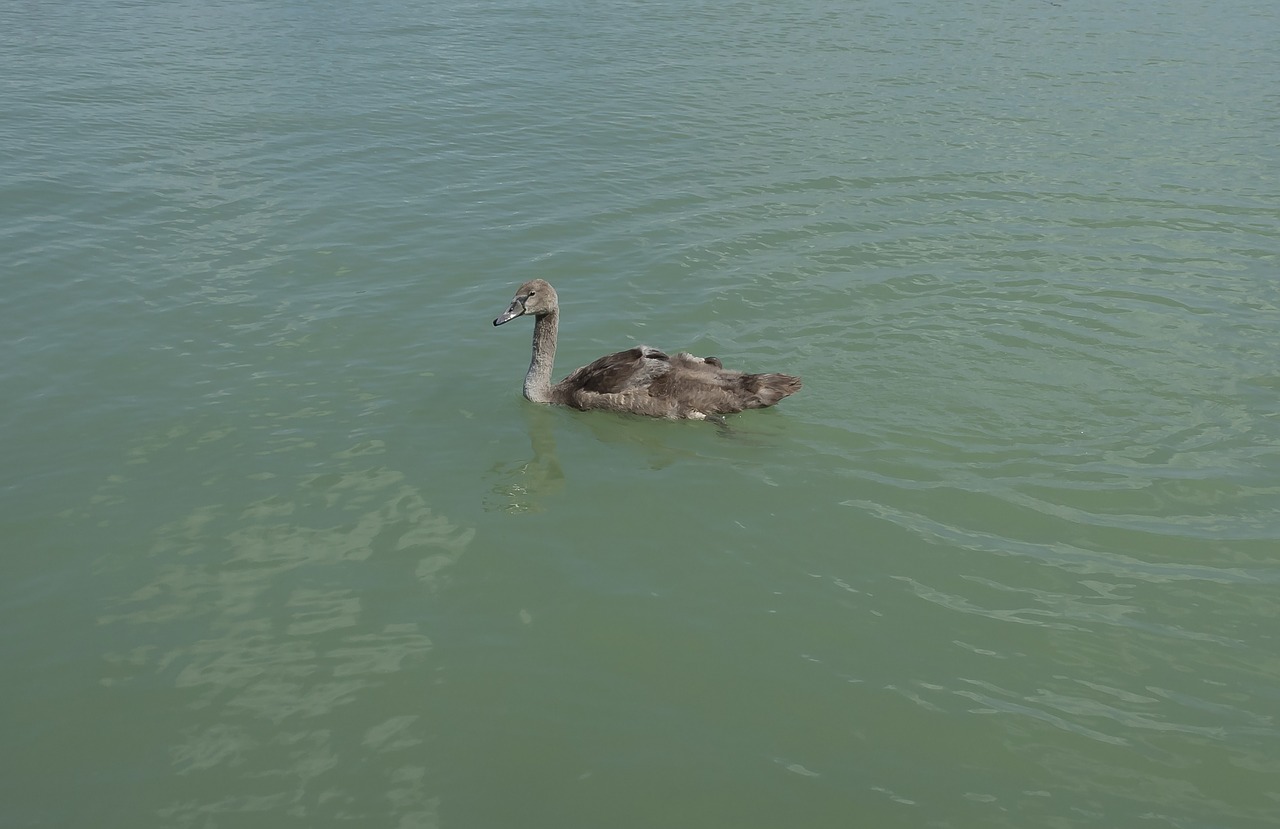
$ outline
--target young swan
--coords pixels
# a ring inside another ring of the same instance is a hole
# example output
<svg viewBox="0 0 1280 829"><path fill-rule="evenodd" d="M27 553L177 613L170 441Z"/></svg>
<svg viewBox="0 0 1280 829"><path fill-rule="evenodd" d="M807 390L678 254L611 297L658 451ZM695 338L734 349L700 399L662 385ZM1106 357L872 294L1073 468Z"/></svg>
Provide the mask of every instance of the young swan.
<svg viewBox="0 0 1280 829"><path fill-rule="evenodd" d="M752 374L726 369L717 357L700 358L684 352L672 356L648 346L640 346L603 357L575 371L554 386L551 380L557 341L559 310L557 292L543 279L535 279L521 285L507 310L493 321L494 327L526 314L535 316L531 361L524 383L524 396L532 402L565 405L581 410L599 409L672 419L706 419L772 405L801 389L801 378L780 373Z"/></svg>

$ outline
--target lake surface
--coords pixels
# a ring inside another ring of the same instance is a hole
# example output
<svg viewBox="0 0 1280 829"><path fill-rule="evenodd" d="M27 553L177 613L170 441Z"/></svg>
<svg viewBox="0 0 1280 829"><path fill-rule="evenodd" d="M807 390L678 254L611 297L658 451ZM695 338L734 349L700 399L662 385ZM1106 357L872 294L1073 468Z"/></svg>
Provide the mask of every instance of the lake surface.
<svg viewBox="0 0 1280 829"><path fill-rule="evenodd" d="M1255 827L1280 825L1280 15L1274 0L857 2L466 1L8 2L0 12L0 247L4 260L0 516L0 825L7 827L957 827ZM727 428L537 407L521 399L531 325L490 326L522 280L552 280L563 302L557 374L636 343L721 357L728 366L803 375L805 389L776 408L730 417Z"/></svg>

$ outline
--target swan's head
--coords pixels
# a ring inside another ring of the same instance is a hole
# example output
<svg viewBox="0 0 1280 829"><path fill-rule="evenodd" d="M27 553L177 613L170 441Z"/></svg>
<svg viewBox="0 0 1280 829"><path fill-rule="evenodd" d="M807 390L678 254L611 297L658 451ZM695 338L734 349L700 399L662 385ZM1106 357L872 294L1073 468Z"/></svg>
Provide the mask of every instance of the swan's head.
<svg viewBox="0 0 1280 829"><path fill-rule="evenodd" d="M553 287L543 279L534 279L521 285L507 310L492 322L495 327L520 316L530 314L540 317L558 311L558 297Z"/></svg>

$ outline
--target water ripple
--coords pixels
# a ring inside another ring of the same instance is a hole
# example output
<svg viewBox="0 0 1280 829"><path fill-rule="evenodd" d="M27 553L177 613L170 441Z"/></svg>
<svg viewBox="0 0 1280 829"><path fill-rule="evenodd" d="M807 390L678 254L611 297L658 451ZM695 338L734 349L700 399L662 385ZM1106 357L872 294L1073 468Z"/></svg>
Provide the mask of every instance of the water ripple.
<svg viewBox="0 0 1280 829"><path fill-rule="evenodd" d="M927 517L871 502L851 500L841 504L865 510L875 516L894 523L921 538L932 542L974 551L994 554L1023 556L1082 574L1104 574L1138 579L1154 583L1188 580L1200 580L1222 584L1280 584L1280 569L1273 567L1243 568L1189 564L1148 562L1115 552L1089 550L1061 542L1027 542L996 534L970 530L938 522Z"/></svg>

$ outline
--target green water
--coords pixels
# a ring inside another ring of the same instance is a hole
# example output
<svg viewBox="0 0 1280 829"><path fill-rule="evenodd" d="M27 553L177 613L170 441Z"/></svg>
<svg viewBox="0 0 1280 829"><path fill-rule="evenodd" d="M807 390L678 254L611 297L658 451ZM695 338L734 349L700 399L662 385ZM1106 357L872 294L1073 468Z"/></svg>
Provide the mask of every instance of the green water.
<svg viewBox="0 0 1280 829"><path fill-rule="evenodd" d="M1272 2L696 2L143 2L74 0L0 8L0 251L4 258L0 431L0 827L212 827L1251 827L1280 825L1280 372L1280 11ZM554 282L563 310L557 374L634 343L719 356L730 367L801 374L806 388L774 409L731 417L728 429L535 407L519 397L531 326L490 326L523 279Z"/></svg>

